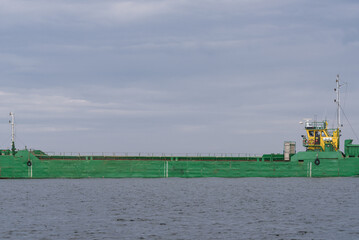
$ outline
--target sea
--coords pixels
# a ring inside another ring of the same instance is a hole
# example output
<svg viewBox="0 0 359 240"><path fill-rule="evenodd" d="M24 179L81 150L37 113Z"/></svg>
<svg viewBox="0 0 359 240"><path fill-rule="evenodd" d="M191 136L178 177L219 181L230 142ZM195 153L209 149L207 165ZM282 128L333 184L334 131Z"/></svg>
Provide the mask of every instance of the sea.
<svg viewBox="0 0 359 240"><path fill-rule="evenodd" d="M87 239L241 239L324 239L359 239L359 178L192 178L188 179L174 178L165 178L161 179L86 179L0 180L0 239Z"/></svg>

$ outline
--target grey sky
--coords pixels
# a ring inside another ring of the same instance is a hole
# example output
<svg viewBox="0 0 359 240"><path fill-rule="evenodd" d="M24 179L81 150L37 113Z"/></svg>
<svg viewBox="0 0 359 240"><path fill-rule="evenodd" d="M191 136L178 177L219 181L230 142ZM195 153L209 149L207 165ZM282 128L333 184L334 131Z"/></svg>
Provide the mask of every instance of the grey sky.
<svg viewBox="0 0 359 240"><path fill-rule="evenodd" d="M336 74L340 74L343 81L348 82L347 87L343 87L343 96L345 111L354 129L359 132L359 115L355 109L358 101L359 51L359 3L355 1L291 1L277 0L171 1L36 1L0 0L0 113L1 149L9 146L10 132L8 112L15 111L17 126L17 141L19 147L39 148L46 151L103 152L142 152L191 153L204 152L251 153L282 152L283 141L292 140L297 141L297 150L301 149L302 126L297 123L304 118L328 118L331 127L335 118L334 92ZM355 138L348 125L344 121L343 138Z"/></svg>

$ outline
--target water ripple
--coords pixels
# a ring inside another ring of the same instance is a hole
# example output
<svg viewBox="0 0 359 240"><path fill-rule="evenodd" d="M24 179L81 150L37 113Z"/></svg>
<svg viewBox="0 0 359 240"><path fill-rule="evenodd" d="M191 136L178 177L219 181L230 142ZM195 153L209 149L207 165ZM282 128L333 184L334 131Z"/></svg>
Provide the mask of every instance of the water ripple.
<svg viewBox="0 0 359 240"><path fill-rule="evenodd" d="M33 180L0 180L1 193L0 198L0 233L1 239L299 239L359 239L359 213L358 200L359 178L335 178L317 179L295 178L252 178L230 179L214 178L186 179L171 178L167 179L65 179Z"/></svg>

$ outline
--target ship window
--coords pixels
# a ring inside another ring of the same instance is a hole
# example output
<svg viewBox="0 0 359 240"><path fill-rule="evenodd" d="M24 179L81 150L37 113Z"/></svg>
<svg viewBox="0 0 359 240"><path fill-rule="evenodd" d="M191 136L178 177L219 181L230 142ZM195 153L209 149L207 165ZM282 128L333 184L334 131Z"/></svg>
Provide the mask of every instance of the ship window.
<svg viewBox="0 0 359 240"><path fill-rule="evenodd" d="M309 131L309 136L313 137L314 135L314 131Z"/></svg>
<svg viewBox="0 0 359 240"><path fill-rule="evenodd" d="M304 160L300 159L299 158L298 162L304 162Z"/></svg>

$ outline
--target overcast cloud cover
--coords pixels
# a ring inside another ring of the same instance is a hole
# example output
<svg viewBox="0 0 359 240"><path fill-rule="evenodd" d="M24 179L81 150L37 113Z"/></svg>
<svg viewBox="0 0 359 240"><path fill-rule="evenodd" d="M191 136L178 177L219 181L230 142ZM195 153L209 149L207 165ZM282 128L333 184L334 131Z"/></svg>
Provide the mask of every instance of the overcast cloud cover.
<svg viewBox="0 0 359 240"><path fill-rule="evenodd" d="M88 0L54 1L36 0L30 1L0 0L0 148L8 148L10 143L9 111L15 112L17 127L16 137L18 146L60 152L131 152L200 153L250 153L283 152L283 141L292 140L297 142L297 150L302 149L300 136L304 132L299 122L304 118L328 119L331 127L335 122L334 91L336 74L340 74L342 81L349 83L343 87L343 108L354 129L359 132L359 115L357 109L359 97L359 5L358 1L260 0L196 0L94 1ZM343 138L355 138L348 124L344 121Z"/></svg>

